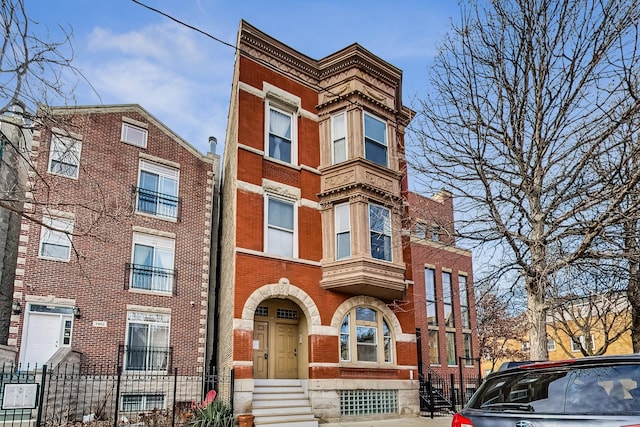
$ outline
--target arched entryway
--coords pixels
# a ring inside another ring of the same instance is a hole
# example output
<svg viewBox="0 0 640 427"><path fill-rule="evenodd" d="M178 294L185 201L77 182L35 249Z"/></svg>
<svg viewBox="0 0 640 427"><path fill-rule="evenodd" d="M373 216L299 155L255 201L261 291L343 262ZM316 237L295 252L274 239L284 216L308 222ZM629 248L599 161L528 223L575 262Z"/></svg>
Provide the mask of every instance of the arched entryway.
<svg viewBox="0 0 640 427"><path fill-rule="evenodd" d="M286 278L281 278L278 284L266 285L254 291L247 301L243 309L243 319L251 321L253 329L253 378L281 379L292 378L308 378L309 358L309 337L320 324L319 312L313 300L301 289L289 283Z"/></svg>

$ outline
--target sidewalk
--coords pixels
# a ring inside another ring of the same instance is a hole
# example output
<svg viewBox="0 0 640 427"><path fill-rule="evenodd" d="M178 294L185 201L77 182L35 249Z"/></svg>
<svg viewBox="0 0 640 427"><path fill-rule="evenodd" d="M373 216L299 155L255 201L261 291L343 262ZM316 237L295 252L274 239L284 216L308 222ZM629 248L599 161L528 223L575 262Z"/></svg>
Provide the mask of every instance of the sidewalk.
<svg viewBox="0 0 640 427"><path fill-rule="evenodd" d="M320 424L319 427L450 427L451 425L452 416L436 416L434 419L422 417L379 420L367 421L340 422Z"/></svg>

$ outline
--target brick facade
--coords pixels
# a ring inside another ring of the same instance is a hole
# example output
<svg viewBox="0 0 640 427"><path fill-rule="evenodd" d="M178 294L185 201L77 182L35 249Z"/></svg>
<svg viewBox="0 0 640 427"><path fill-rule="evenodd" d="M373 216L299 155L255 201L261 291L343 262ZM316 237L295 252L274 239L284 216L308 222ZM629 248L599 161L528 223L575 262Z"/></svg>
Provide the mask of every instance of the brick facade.
<svg viewBox="0 0 640 427"><path fill-rule="evenodd" d="M459 357L464 357L464 349L463 334L471 335L471 359L479 358L479 353L473 284L472 259L470 252L456 246L455 240L453 200L450 194L444 191L431 198L421 196L415 193L409 193L407 199L408 209L411 220L411 232L409 245L414 285L416 326L421 332L421 358L425 375L428 368L441 377L448 379L451 374L459 375ZM425 269L433 269L435 280L435 304L431 304L437 315L437 325L429 325L427 317L427 307L429 303L425 285ZM444 303L443 296L448 292L443 287L443 272L450 273L452 286L451 299L454 324L448 326L444 314ZM459 281L460 276L466 277L469 315L469 325L462 325L461 303ZM467 376L479 375L479 360L463 360L463 375ZM438 347L437 351L439 360L436 364L430 357L429 330L437 332ZM446 337L447 332L455 334L455 363L448 363ZM438 236L434 237L434 232L438 232Z"/></svg>
<svg viewBox="0 0 640 427"><path fill-rule="evenodd" d="M398 415L415 415L418 411L417 352L411 271L406 268L410 261L403 259L402 220L402 190L405 185L403 131L413 113L401 105L401 71L355 44L316 62L245 23L241 23L224 157L220 279L219 366L234 368L236 381L235 412L250 412L254 378L297 378L305 381L315 416L326 421L342 418L339 394L364 389L396 394ZM353 331L344 336L346 318L355 326L363 309L377 320L367 323L379 333L374 355L362 356ZM364 157L364 115L384 126L385 158L381 165ZM345 203L350 212L350 257L336 259L334 218L336 206ZM372 257L369 217L372 203L387 215L388 232L382 260ZM281 158L272 150L272 114L289 117L291 157ZM337 114L344 114L348 136L346 161L334 162L331 149L332 119ZM273 199L291 207L293 228L278 229L279 217L268 215ZM278 350L289 342L278 331L292 324L294 344L292 349ZM389 347L384 351L382 329L390 338ZM295 351L295 360L288 365L288 352ZM285 239L275 248L276 235Z"/></svg>
<svg viewBox="0 0 640 427"><path fill-rule="evenodd" d="M23 313L13 321L11 339L20 349L20 363L35 363L29 355L29 323L53 306L63 318L72 321L70 347L81 352L84 363L99 365L123 364L126 357L121 346L126 345L128 312L136 312L168 317L169 336L161 351L170 351L170 363L173 367L204 368L205 362L207 325L210 282L210 240L214 220L212 209L217 158L213 155L203 156L138 105L54 108L55 127L46 123L35 132L32 159L36 173L31 175L30 211L34 221L23 220L21 236L21 256L18 261L24 268L15 284L14 298L22 303ZM173 243L173 286L165 293L134 286L131 270L134 234ZM138 208L136 193L142 161L178 173L177 218L164 218L154 213L143 213ZM72 248L69 260L49 259L40 253L43 213L73 219ZM71 137L82 144L77 178L48 172L53 134ZM147 130L146 148L121 141L123 122L133 123ZM80 313L72 317L67 309L78 308Z"/></svg>

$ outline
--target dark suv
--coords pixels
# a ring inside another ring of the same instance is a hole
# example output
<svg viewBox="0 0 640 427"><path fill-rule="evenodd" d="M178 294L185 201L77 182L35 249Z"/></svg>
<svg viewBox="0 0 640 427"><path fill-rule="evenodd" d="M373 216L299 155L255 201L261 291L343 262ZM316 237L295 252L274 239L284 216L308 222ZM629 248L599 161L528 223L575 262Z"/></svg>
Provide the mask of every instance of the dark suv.
<svg viewBox="0 0 640 427"><path fill-rule="evenodd" d="M466 406L454 416L451 427L528 427L593 426L640 427L640 355L603 356L552 362L538 362L500 371L488 376Z"/></svg>

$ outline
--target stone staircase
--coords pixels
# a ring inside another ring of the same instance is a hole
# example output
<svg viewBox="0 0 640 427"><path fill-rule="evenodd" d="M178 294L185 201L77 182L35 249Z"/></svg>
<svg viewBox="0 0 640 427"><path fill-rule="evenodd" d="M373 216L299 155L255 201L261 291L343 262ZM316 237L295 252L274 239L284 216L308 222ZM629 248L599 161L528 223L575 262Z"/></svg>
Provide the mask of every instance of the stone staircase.
<svg viewBox="0 0 640 427"><path fill-rule="evenodd" d="M255 417L254 422L255 427L318 427L318 422L314 416L306 391L302 386L300 380L290 379L291 380L255 379L252 406L252 413Z"/></svg>

